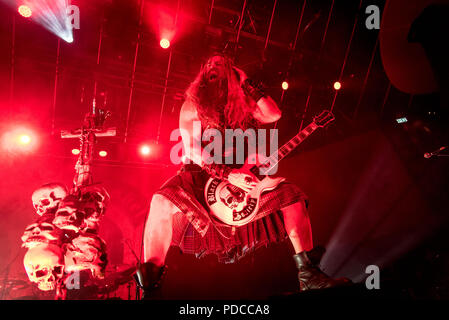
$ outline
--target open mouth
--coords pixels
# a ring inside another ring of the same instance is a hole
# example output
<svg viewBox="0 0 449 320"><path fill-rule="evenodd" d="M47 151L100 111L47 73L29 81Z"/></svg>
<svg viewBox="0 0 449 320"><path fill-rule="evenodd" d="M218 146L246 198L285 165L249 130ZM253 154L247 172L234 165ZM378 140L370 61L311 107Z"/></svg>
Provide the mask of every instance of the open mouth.
<svg viewBox="0 0 449 320"><path fill-rule="evenodd" d="M27 238L27 242L32 243L44 243L48 241L50 239L47 239L41 236L33 236L28 239Z"/></svg>
<svg viewBox="0 0 449 320"><path fill-rule="evenodd" d="M34 240L37 239L41 239L45 241L46 240L57 240L58 238L51 234L46 234L45 236L43 235L39 235L30 237L30 239Z"/></svg>
<svg viewBox="0 0 449 320"><path fill-rule="evenodd" d="M209 72L208 80L211 81L216 81L214 80L218 79L218 73L215 71L213 70Z"/></svg>

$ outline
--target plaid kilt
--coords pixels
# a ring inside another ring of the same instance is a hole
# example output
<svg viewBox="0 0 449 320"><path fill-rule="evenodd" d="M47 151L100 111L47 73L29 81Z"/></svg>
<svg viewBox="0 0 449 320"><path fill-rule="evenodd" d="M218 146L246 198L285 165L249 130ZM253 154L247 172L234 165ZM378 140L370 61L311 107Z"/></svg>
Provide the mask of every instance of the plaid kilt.
<svg viewBox="0 0 449 320"><path fill-rule="evenodd" d="M300 201L304 201L307 208L308 204L307 196L294 184L287 182L283 182L274 190L265 192L261 195L259 211L253 221L243 226L233 228L220 222L213 217L209 215L204 196L204 188L209 178L208 174L197 165L185 165L178 174L167 181L156 193L162 195L171 201L180 211L173 216L173 235L171 245L179 247L182 252L195 255L199 258L209 254L216 254L221 263L232 263L240 259L250 252L270 243L283 241L288 236L285 229L281 209Z"/></svg>

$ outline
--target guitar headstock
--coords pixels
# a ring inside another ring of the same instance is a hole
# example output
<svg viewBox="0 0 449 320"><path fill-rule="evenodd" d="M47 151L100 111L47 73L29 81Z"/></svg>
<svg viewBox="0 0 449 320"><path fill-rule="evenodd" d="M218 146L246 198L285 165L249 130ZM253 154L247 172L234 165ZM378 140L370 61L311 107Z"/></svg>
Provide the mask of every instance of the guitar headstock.
<svg viewBox="0 0 449 320"><path fill-rule="evenodd" d="M324 127L326 126L336 118L334 116L330 111L326 110L319 115L314 117L313 120L316 125L320 127Z"/></svg>

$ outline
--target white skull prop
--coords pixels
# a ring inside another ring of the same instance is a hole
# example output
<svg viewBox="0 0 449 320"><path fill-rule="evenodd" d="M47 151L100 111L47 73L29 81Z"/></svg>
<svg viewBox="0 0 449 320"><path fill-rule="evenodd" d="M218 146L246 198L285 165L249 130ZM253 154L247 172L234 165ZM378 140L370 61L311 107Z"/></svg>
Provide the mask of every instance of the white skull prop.
<svg viewBox="0 0 449 320"><path fill-rule="evenodd" d="M62 250L59 246L51 244L40 244L29 249L25 255L24 260L24 266L30 281L37 284L39 289L43 291L47 291L56 289L56 284L59 279L61 279L64 273L64 264Z"/></svg>
<svg viewBox="0 0 449 320"><path fill-rule="evenodd" d="M64 230L70 230L78 232L83 223L83 220L85 216L84 212L81 207L81 204L75 196L69 195L61 202L53 220L53 224L57 227Z"/></svg>
<svg viewBox="0 0 449 320"><path fill-rule="evenodd" d="M107 205L110 199L108 192L103 187L95 185L96 186L87 186L81 190L81 200L86 203L89 202L95 205L91 209L95 209L97 215L100 217L104 215Z"/></svg>
<svg viewBox="0 0 449 320"><path fill-rule="evenodd" d="M97 233L99 228L99 224L101 219L104 215L107 205L110 199L110 197L106 190L102 187L98 186L90 186L83 189L81 197L82 201L82 206L85 216L84 223L82 229L84 232Z"/></svg>
<svg viewBox="0 0 449 320"><path fill-rule="evenodd" d="M71 243L66 245L65 262L66 272L70 273L79 270L90 270L95 278L103 278L107 262L106 245L103 239L94 234L84 233L73 239Z"/></svg>
<svg viewBox="0 0 449 320"><path fill-rule="evenodd" d="M33 205L38 215L42 215L48 212L54 212L58 206L59 202L67 195L66 187L64 185L57 183L50 183L42 186L33 192L32 199Z"/></svg>
<svg viewBox="0 0 449 320"><path fill-rule="evenodd" d="M38 245L43 244L60 244L62 234L61 230L57 228L52 224L48 222L37 222L27 226L21 239L22 239L23 243L22 247L24 247L29 249Z"/></svg>
<svg viewBox="0 0 449 320"><path fill-rule="evenodd" d="M82 232L93 233L98 233L99 226L102 215L97 209L97 207L96 203L95 203L91 201L87 202L82 202L81 205L82 209L85 214L82 226L81 225L81 230Z"/></svg>

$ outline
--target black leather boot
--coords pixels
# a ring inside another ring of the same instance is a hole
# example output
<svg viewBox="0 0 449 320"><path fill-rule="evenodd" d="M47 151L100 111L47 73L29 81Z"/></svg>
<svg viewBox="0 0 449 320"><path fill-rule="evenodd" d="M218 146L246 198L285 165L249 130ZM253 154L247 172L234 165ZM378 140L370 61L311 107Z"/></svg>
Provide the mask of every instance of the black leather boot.
<svg viewBox="0 0 449 320"><path fill-rule="evenodd" d="M152 299L156 299L160 298L160 291L161 283L166 272L168 266L158 266L151 262L146 262L138 266L136 273L134 276L138 286L142 289L143 293L141 299L144 300Z"/></svg>
<svg viewBox="0 0 449 320"><path fill-rule="evenodd" d="M317 289L321 289L339 286L347 285L351 283L350 279L345 278L333 279L329 277L323 272L318 268L318 266L312 263L307 255L306 251L293 255L295 262L298 269L298 278L300 286L300 291L303 291Z"/></svg>

